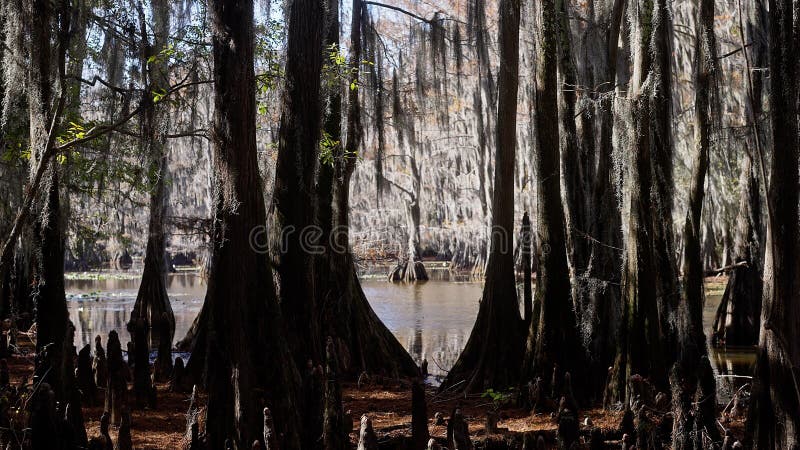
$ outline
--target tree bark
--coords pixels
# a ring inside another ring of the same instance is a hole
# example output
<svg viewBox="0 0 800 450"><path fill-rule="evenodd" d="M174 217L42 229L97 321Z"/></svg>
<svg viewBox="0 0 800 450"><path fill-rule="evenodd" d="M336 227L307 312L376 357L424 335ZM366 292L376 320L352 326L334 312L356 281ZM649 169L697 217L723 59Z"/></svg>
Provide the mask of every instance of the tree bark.
<svg viewBox="0 0 800 450"><path fill-rule="evenodd" d="M298 366L308 359L320 360L322 348L321 337L314 331L318 329L318 301L315 297L314 286L316 279L312 251L304 240L311 236L315 209L315 177L319 152L318 148L321 126L321 75L323 50L322 46L325 23L324 6L322 0L297 0L292 3L289 12L286 71L286 87L280 124L274 189L271 207L273 242L281 244L276 256L279 285L278 294L281 308L289 329L289 342Z"/></svg>
<svg viewBox="0 0 800 450"><path fill-rule="evenodd" d="M522 255L523 277L523 318L525 326L529 327L532 320L533 312L532 283L531 276L532 278L532 236L529 215L525 212L522 220L521 237Z"/></svg>
<svg viewBox="0 0 800 450"><path fill-rule="evenodd" d="M677 346L673 323L679 299L678 273L673 232L673 199L674 193L672 125L672 26L670 7L665 0L654 0L652 8L651 23L643 23L645 29L651 32L650 46L646 51L651 53L650 70L648 76L653 89L649 101L651 128L652 187L653 205L653 233L655 284L662 332L666 340L665 350L670 363L676 359L675 350Z"/></svg>
<svg viewBox="0 0 800 450"><path fill-rule="evenodd" d="M464 349L439 389L445 389L458 385L458 390L469 392L481 391L488 387L503 388L517 384L519 377L519 364L524 338L524 329L518 308L515 281L512 243L514 211L514 170L516 139L516 120L519 66L519 36L520 2L516 0L501 0L499 7L499 19L500 69L498 81L497 145L492 206L492 230L485 282L477 319Z"/></svg>
<svg viewBox="0 0 800 450"><path fill-rule="evenodd" d="M37 346L37 355L35 373L45 382L49 383L55 393L57 401L65 402L69 399L74 375L72 364L72 342L67 342L67 332L70 325L64 290L64 225L61 218L59 172L57 165L49 164L33 207L39 212L34 217L34 253L36 257L36 280L37 288L34 295ZM53 115L51 110L54 100L54 71L63 77L67 41L60 32L57 41L59 45L56 61L52 60L52 29L61 30L56 26L54 9L48 1L34 1L26 12L31 30L29 51L31 56L28 72L28 99L30 134L30 146L33 150L30 161L32 181L40 161L45 160Z"/></svg>
<svg viewBox="0 0 800 450"><path fill-rule="evenodd" d="M204 309L200 316L204 323L194 341L190 363L202 365L208 396L205 429L210 448L224 448L225 440L230 438L239 449L263 439L262 409L266 404L272 413L282 449L299 449L299 376L286 342L284 324L275 294L268 256L252 242L254 233L262 235L266 214L256 148L254 50L254 13L252 0L214 1L210 3L214 73L213 156L217 170L212 233L212 271L209 278Z"/></svg>
<svg viewBox="0 0 800 450"><path fill-rule="evenodd" d="M669 66L659 52L664 50L668 33L665 4L662 0L632 2L628 8L632 42L633 72L628 91L631 105L632 139L627 175L627 193L629 197L628 230L622 285L622 315L618 330L617 353L609 377L604 400L606 406L621 401L629 405L632 394L628 388L628 380L634 373L650 379L658 389L666 390L668 368L674 358L666 354L666 341L669 334L664 321L669 304L664 286L674 273L674 264L667 228L671 226L671 208L659 200L666 189L664 179L670 172L665 170L666 154L672 154L663 146L669 142L661 116L669 111L661 102L669 103L669 95L663 91L664 85L653 81L669 77Z"/></svg>
<svg viewBox="0 0 800 450"><path fill-rule="evenodd" d="M597 165L594 171L591 194L592 214L589 223L589 260L585 275L576 279L578 295L576 305L579 322L579 329L583 331L583 340L588 349L589 359L589 370L593 374L590 393L601 398L606 378L607 368L613 364L616 342L615 332L619 325L622 269L622 223L620 207L617 202L618 181L614 170L613 153L614 116L613 111L616 95L618 44L626 2L622 0L612 0L609 4L610 18L595 19L609 23L602 33L606 46L606 51L595 69L595 77L600 83L601 91L596 100L595 113L597 117ZM624 77L620 77L620 84Z"/></svg>
<svg viewBox="0 0 800 450"><path fill-rule="evenodd" d="M584 380L584 366L583 349L578 338L567 258L567 242L564 213L561 202L561 187L559 147L559 121L557 67L558 24L559 16L558 7L555 0L544 0L539 7L542 31L538 49L536 106L537 134L538 140L534 158L536 173L539 181L537 219L538 237L542 250L536 286L536 302L540 304L540 313L530 325L522 374L528 379L540 377L547 383L554 378L553 374L557 367L564 371L556 375L561 378L564 372L569 372L578 380ZM577 387L581 399L586 391L581 382ZM546 392L552 392L556 387L545 384ZM574 113L568 118L574 124ZM561 123L568 133L570 128Z"/></svg>
<svg viewBox="0 0 800 450"><path fill-rule="evenodd" d="M769 0L770 32L769 50L770 88L769 97L772 116L772 131L773 147L770 164L771 175L768 192L768 216L767 239L764 273L764 292L758 353L749 422L753 433L753 449L794 448L800 438L800 394L797 369L800 365L800 277L800 231L798 227L798 175L800 152L798 146L798 64L796 55L800 39L796 14L800 6L796 0Z"/></svg>
<svg viewBox="0 0 800 450"><path fill-rule="evenodd" d="M577 125L575 120L578 83L575 65L573 60L571 34L569 19L568 2L564 0L558 0L555 6L556 16L552 32L556 34L553 44L558 50L558 117L559 126L557 130L561 153L560 159L563 170L565 193L567 237L567 249L569 260L574 276L581 277L587 268L589 255L588 241L585 237L588 231L588 218L591 214L587 184L589 180L584 165L586 157L578 140ZM542 110L537 110L537 118L542 114Z"/></svg>
<svg viewBox="0 0 800 450"><path fill-rule="evenodd" d="M704 333L702 327L702 312L704 301L703 279L704 272L701 231L706 175L708 171L710 139L713 121L717 116L711 97L713 79L716 75L716 42L713 29L714 5L712 0L701 0L698 8L695 35L694 76L695 97L694 126L694 142L695 152L690 183L688 209L683 230L683 276L681 304L678 317L679 358L684 370L693 371L699 362L699 358L707 353Z"/></svg>

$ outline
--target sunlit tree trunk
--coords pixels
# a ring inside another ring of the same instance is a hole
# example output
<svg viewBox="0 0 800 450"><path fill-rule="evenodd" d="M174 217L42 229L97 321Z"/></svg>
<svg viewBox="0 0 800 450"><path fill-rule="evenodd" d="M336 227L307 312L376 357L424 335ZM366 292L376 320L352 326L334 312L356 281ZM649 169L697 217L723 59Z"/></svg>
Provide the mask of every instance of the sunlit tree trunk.
<svg viewBox="0 0 800 450"><path fill-rule="evenodd" d="M669 58L661 53L666 50L669 26L665 1L640 0L631 2L628 8L631 36L633 71L628 90L633 139L630 145L626 184L629 200L627 241L622 283L622 315L618 331L617 352L607 385L604 403L610 405L619 401L629 402L631 398L627 381L631 375L638 374L650 378L657 388L667 390L667 370L673 360L666 352L667 340L671 333L665 326L671 299L665 298L665 284L676 285L674 257L668 237L671 232L671 201L662 197L669 188L664 181L671 175L671 151L667 147L669 143L669 128L664 128L664 114L669 115L670 95L664 89L669 83Z"/></svg>
<svg viewBox="0 0 800 450"><path fill-rule="evenodd" d="M559 122L557 66L559 6L555 0L545 0L539 4L541 31L537 57L537 90L536 94L537 144L534 157L538 187L537 231L539 244L542 248L536 286L536 301L539 305L539 316L534 317L529 329L522 375L530 379L540 376L544 383L546 392L552 392L550 381L554 380L553 371L559 369L554 378L563 379L564 373L570 372L575 380L581 380L577 386L579 399L584 393L584 366L583 349L578 338L575 315L572 301L570 278L567 259L567 241L564 212L561 201L561 187L559 147ZM574 132L574 112L568 117L572 126L561 124L564 131L574 136L565 138L577 152ZM570 65L563 62L559 67L563 68Z"/></svg>
<svg viewBox="0 0 800 450"><path fill-rule="evenodd" d="M12 291L13 288L11 271L9 266L3 266L2 272L0 272L0 317L5 318L9 316L11 311ZM0 98L5 99L6 91L5 85L7 76L5 75L6 70L2 65L6 60L6 53L11 53L11 51L6 49L6 33L5 28L7 20L5 8L5 5L0 8ZM9 189L3 189L2 193L6 196L8 204L0 208L0 235L6 235L13 222L12 210L12 200L14 197ZM7 127L4 120L0 120L0 149L5 149L8 144L6 139ZM7 179L12 176L12 170L8 167L0 166L0 177ZM5 115L3 106L0 110L0 119Z"/></svg>

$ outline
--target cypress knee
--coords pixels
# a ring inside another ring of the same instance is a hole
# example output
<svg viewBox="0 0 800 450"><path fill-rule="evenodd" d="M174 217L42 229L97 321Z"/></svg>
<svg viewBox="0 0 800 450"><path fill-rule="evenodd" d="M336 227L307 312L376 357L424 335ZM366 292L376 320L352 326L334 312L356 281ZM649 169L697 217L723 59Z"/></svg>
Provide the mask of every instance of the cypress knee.
<svg viewBox="0 0 800 450"><path fill-rule="evenodd" d="M367 415L362 415L357 450L378 450L378 446L377 437L374 432L371 420Z"/></svg>
<svg viewBox="0 0 800 450"><path fill-rule="evenodd" d="M430 437L428 427L427 409L424 385L418 380L412 381L412 419L411 428L413 445L415 450L420 450L425 449L429 438Z"/></svg>

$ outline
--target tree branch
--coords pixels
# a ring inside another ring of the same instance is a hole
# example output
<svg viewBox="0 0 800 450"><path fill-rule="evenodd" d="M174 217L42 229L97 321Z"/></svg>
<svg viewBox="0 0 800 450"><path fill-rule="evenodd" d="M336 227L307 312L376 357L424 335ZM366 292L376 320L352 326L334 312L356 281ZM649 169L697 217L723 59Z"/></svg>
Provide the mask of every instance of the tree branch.
<svg viewBox="0 0 800 450"><path fill-rule="evenodd" d="M48 133L48 137L45 145L45 149L37 162L37 166L34 177L26 191L24 201L15 218L13 226L9 234L2 247L2 253L0 253L0 274L4 274L11 258L12 250L14 243L20 234L24 223L29 217L33 202L46 169L52 153L53 144L55 140L56 129L66 101L66 91L63 91L60 96L57 102Z"/></svg>
<svg viewBox="0 0 800 450"><path fill-rule="evenodd" d="M414 13L399 7L392 5L377 2L373 1L364 1L363 4L366 5L371 5L385 8L397 11L424 22L430 24L434 21L425 18Z"/></svg>
<svg viewBox="0 0 800 450"><path fill-rule="evenodd" d="M741 261L722 267L705 271L705 276L709 276L716 275L729 272L739 267L749 267L747 261Z"/></svg>
<svg viewBox="0 0 800 450"><path fill-rule="evenodd" d="M96 86L97 81L98 82L107 87L113 91L121 94L125 94L138 90L136 89L129 89L116 86L108 82L100 77L95 75L92 80L88 80L81 77L80 76L68 75L67 78L74 79L80 82L90 86Z"/></svg>
<svg viewBox="0 0 800 450"><path fill-rule="evenodd" d="M51 159L57 154L81 144L88 142L118 129L143 110L142 104L118 121L112 124L95 126L85 133L84 137L74 139L60 145L55 145L56 133L66 102L66 91L62 91L57 102L48 133L48 137L40 158L38 158L36 170L34 176L26 190L25 198L16 215L12 229L8 236L4 241L0 255L0 274L4 273L10 261L13 247L21 232L24 224L30 214L34 200L39 190L43 176ZM183 88L211 82L207 80L193 82L182 82L170 88L164 97L168 96Z"/></svg>

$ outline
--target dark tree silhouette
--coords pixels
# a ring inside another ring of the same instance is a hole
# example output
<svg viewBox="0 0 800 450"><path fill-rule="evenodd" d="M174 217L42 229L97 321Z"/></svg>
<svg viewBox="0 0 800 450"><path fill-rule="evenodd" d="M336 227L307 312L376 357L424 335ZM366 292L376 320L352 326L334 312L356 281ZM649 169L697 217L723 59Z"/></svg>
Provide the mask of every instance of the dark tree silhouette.
<svg viewBox="0 0 800 450"><path fill-rule="evenodd" d="M499 8L499 36L501 69L498 78L497 148L495 160L494 186L492 200L492 230L485 282L477 319L464 350L442 384L441 389L452 387L458 384L460 390L470 392L481 391L487 387L504 388L518 383L520 362L524 337L524 326L519 314L516 291L512 245L514 209L514 182L513 178L516 141L516 121L519 61L519 28L520 2L516 0L501 0Z"/></svg>
<svg viewBox="0 0 800 450"><path fill-rule="evenodd" d="M286 342L284 324L275 294L268 256L252 245L251 236L266 224L266 212L256 150L253 0L221 1L210 2L214 69L214 87L213 154L216 179L212 236L212 267L198 333L195 337L190 362L202 368L208 395L205 425L210 448L224 448L226 439L231 439L239 449L263 438L263 407L268 405L273 414L276 431L283 449L300 449L298 396L299 376ZM301 14L294 3L293 15Z"/></svg>

